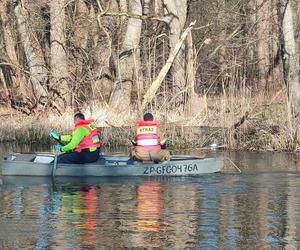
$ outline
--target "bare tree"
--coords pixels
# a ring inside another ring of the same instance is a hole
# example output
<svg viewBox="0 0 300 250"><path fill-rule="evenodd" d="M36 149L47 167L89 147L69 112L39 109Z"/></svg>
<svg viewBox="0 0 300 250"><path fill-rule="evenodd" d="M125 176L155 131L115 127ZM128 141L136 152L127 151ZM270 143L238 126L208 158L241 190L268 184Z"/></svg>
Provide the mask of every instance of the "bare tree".
<svg viewBox="0 0 300 250"><path fill-rule="evenodd" d="M281 26L281 55L283 63L283 68L284 80L286 84L288 91L288 95L291 105L293 113L298 116L300 111L300 97L299 74L299 62L298 51L295 39L293 19L293 11L289 0L278 0L278 10L279 22Z"/></svg>
<svg viewBox="0 0 300 250"><path fill-rule="evenodd" d="M256 17L257 33L256 31L257 37L257 46L258 68L258 76L260 88L266 90L267 86L267 76L269 65L269 31L270 9L270 3L269 1L261 0L256 0Z"/></svg>
<svg viewBox="0 0 300 250"><path fill-rule="evenodd" d="M33 106L38 103L55 103L64 108L78 103L89 104L93 101L108 103L108 107L119 113L137 104L140 111L147 108L150 103L154 109L162 105L167 110L177 107L185 108L186 114L199 112L198 92L206 95L218 95L222 89L224 94L235 94L243 91L252 94L254 83L259 91L269 85L275 86L269 92L285 80L293 112L297 114L300 108L298 41L300 36L295 13L298 2L285 0L268 1L264 0L222 0L200 1L176 0L78 0L71 1L58 0L46 1L0 0L0 78L2 102L12 106L21 105ZM187 37L186 43L179 39L186 24L197 19L197 25ZM281 34L281 50L279 50L277 36ZM283 66L283 76L279 70L278 65ZM180 51L173 54L175 49ZM272 73L276 66L277 71ZM276 74L277 78L271 79Z"/></svg>
<svg viewBox="0 0 300 250"><path fill-rule="evenodd" d="M6 57L5 45L4 41L3 36L0 36L0 52L2 56L0 58L0 94L1 102L10 102L10 95L8 86L7 81L5 77L5 71L9 71L10 70L6 69L7 67L3 57ZM0 18L0 33L4 33L3 30L2 24L2 20ZM1 5L0 7L0 15L1 13Z"/></svg>
<svg viewBox="0 0 300 250"><path fill-rule="evenodd" d="M187 12L187 0L164 0L164 10L165 20L169 25L170 29L169 34L169 40L170 50L172 51L180 39L180 36L183 30L184 26L186 22ZM185 45L183 44L181 48L176 57L171 69L172 79L173 83L172 87L175 94L181 92L183 93L178 96L177 100L179 104L183 104L184 96L183 90L185 89L185 78L186 74L185 69Z"/></svg>
<svg viewBox="0 0 300 250"><path fill-rule="evenodd" d="M15 16L16 14L18 32L23 46L27 64L29 68L30 74L30 78L34 91L37 101L37 103L44 103L46 98L48 94L46 88L46 83L48 79L46 66L42 51L38 40L35 36L35 31L30 29L30 24L27 11L24 5L23 6L21 1L18 1L14 8Z"/></svg>
<svg viewBox="0 0 300 250"><path fill-rule="evenodd" d="M70 89L68 85L68 73L66 51L65 26L65 5L64 1L60 0L50 0L50 8L51 28L50 32L51 52L51 58L50 62L51 70L51 88L56 90L64 103L59 105L65 108L71 104L71 100Z"/></svg>
<svg viewBox="0 0 300 250"><path fill-rule="evenodd" d="M127 110L130 105L132 87L134 83L137 79L137 72L139 72L140 52L139 46L141 33L142 24L142 20L133 17L128 19L127 28L124 35L124 39L121 48L119 55L118 53L117 78L112 95L110 99L110 106L113 110L117 111L123 111ZM129 14L142 15L142 6L140 0L130 0L128 4L129 4Z"/></svg>
<svg viewBox="0 0 300 250"><path fill-rule="evenodd" d="M93 43L92 42L93 51L92 56L93 60L92 71L92 87L95 97L105 102L108 102L112 90L113 82L115 76L114 71L115 66L114 63L114 58L115 44L118 37L115 32L118 26L118 19L110 16L100 16L107 11L114 12L118 12L119 8L117 1L111 1L107 2L107 5L101 5L99 0L98 2L97 0L99 12L95 14L96 21L92 31Z"/></svg>
<svg viewBox="0 0 300 250"><path fill-rule="evenodd" d="M0 68L0 79L2 87L1 95L3 100L10 102L11 97L10 92L14 90L16 86L16 79L14 79L14 70L20 68L18 67L17 56L14 47L15 43L11 33L12 32L7 15L6 2L1 1L0 4L0 29L1 27L0 34L0 49L1 56L0 63L1 63ZM12 86L9 89L9 80ZM6 74L9 77L5 77Z"/></svg>

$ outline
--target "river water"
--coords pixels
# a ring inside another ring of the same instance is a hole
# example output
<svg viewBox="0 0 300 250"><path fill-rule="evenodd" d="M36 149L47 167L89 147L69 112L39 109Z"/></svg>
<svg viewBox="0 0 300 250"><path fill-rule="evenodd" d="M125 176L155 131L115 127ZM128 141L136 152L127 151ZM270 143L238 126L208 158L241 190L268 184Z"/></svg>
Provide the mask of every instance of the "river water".
<svg viewBox="0 0 300 250"><path fill-rule="evenodd" d="M215 151L208 154L226 155L243 171L239 174L228 162L224 173L204 175L199 177L137 178L58 178L53 182L50 178L30 177L1 177L0 188L0 249L165 249L300 249L300 184L299 159L295 155L279 153L271 153L227 152ZM1 156L17 147L1 146ZM182 153L197 154L202 152L196 150ZM25 148L17 148L23 151L33 149Z"/></svg>

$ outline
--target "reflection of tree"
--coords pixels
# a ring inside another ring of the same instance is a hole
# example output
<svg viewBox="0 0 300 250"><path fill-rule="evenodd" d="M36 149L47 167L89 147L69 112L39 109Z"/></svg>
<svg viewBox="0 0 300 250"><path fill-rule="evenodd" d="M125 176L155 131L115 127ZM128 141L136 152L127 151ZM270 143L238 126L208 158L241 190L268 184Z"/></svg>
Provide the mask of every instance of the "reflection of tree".
<svg viewBox="0 0 300 250"><path fill-rule="evenodd" d="M100 233L98 230L97 239L102 249L130 249L134 244L134 237L133 233L134 229L136 207L136 184L129 182L122 183L124 182L117 183L114 182L101 185L101 198L98 202L100 203L100 208L98 212L97 226L102 229Z"/></svg>
<svg viewBox="0 0 300 250"><path fill-rule="evenodd" d="M200 218L199 232L201 239L199 243L199 249L219 249L220 246L222 246L222 237L220 240L220 233L224 233L224 230L220 222L222 215L220 207L222 204L222 200L218 194L213 186L202 185L200 191L200 195L201 203L200 210L199 214Z"/></svg>
<svg viewBox="0 0 300 250"><path fill-rule="evenodd" d="M286 223L284 214L286 210L286 195L284 190L280 190L281 188L274 178L273 174L267 173L269 174L262 174L258 176L251 176L252 180L245 183L243 188L244 192L234 193L236 206L235 207L236 212L235 215L235 224L227 227L234 227L235 229L237 249L243 248L248 249L266 249L273 244L278 246L278 239L283 235L284 229ZM281 192L274 192L275 190Z"/></svg>
<svg viewBox="0 0 300 250"><path fill-rule="evenodd" d="M45 185L44 181L38 184L21 185L14 183L9 186L4 183L0 188L0 248L8 249L19 248L34 249L137 249L148 248L171 249L266 249L270 248L297 249L299 242L299 222L300 200L297 195L299 190L299 174L295 173L287 174L281 173L268 173L233 175L226 175L198 178L161 178L120 180L101 183L101 190L97 184L79 185L67 184L57 185L57 190L51 192L52 184Z"/></svg>
<svg viewBox="0 0 300 250"><path fill-rule="evenodd" d="M39 186L33 185L29 187L15 184L12 186L0 186L0 249L49 249L50 244L49 240L51 237L51 224L48 222L52 215L50 212L57 208L57 203L53 201L53 197L49 191L49 187L47 185ZM53 204L51 211L49 208L49 203Z"/></svg>
<svg viewBox="0 0 300 250"><path fill-rule="evenodd" d="M199 218L200 200L199 195L197 191L197 186L187 182L182 183L182 182L168 182L163 186L162 213L162 219L161 231L166 233L162 236L168 240L164 241L165 247L171 247L175 249L180 249L195 248L199 240L198 228L199 226Z"/></svg>
<svg viewBox="0 0 300 250"><path fill-rule="evenodd" d="M236 225L236 234L240 236L237 239L237 247L240 248L245 247L249 247L253 246L253 242L247 243L247 239L255 239L256 243L259 239L260 221L259 212L259 200L258 193L254 192L249 192L248 190L247 194L243 193L237 194L235 198L236 206L236 212L235 217ZM252 187L247 187L249 191Z"/></svg>
<svg viewBox="0 0 300 250"><path fill-rule="evenodd" d="M289 250L296 249L299 245L299 241L295 240L299 234L299 232L300 224L298 219L299 213L299 202L300 200L299 193L296 187L298 186L298 178L294 178L291 176L287 179L286 202L286 224L284 227L284 231L283 236L285 244L285 249Z"/></svg>

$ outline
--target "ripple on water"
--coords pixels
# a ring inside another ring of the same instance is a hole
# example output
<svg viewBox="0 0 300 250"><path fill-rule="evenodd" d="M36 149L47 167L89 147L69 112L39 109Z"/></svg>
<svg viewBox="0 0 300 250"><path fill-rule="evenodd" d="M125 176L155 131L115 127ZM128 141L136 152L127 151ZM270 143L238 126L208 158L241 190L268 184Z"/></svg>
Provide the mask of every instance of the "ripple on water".
<svg viewBox="0 0 300 250"><path fill-rule="evenodd" d="M51 179L39 178L10 178L2 177L3 183L0 187L0 247L8 249L134 249L150 248L171 249L280 249L284 248L297 249L299 244L300 190L299 174L295 168L291 171L279 170L269 172L271 157L258 157L256 163L254 155L238 158L249 167L254 166L251 171L245 171L241 174L232 173L207 175L198 177L166 178L129 178L59 179L53 184ZM271 163L277 166L284 165L284 161L275 162ZM267 166L263 167L264 159Z"/></svg>

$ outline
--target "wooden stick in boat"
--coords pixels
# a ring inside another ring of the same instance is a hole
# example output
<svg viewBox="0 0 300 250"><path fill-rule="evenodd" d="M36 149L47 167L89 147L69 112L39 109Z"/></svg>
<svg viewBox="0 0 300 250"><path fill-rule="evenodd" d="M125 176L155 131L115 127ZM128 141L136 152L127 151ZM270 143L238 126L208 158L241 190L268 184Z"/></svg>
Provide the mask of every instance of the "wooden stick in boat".
<svg viewBox="0 0 300 250"><path fill-rule="evenodd" d="M57 164L58 152L59 151L55 150L55 155L54 162L52 170L52 178L56 177L55 176L55 171L56 173Z"/></svg>

